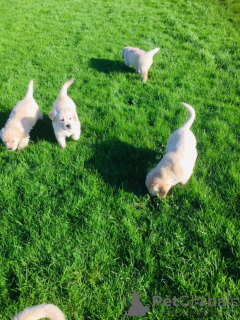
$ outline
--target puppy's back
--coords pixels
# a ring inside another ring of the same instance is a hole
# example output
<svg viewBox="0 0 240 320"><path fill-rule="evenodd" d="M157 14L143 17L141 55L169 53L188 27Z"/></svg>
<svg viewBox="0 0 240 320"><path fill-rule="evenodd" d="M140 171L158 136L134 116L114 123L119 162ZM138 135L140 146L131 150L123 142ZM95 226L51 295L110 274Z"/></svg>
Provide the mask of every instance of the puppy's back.
<svg viewBox="0 0 240 320"><path fill-rule="evenodd" d="M33 97L33 81L32 79L29 83L27 92L25 96L22 100L18 101L17 103L12 110L10 116L8 120L14 120L18 121L24 117L34 117L38 115L36 114L39 114L38 119L42 118L42 116L41 112L37 103Z"/></svg>
<svg viewBox="0 0 240 320"><path fill-rule="evenodd" d="M73 77L63 84L58 97L55 101L52 108L57 110L69 108L73 110L76 110L76 107L74 102L67 94L67 90L69 86L73 83L74 79Z"/></svg>

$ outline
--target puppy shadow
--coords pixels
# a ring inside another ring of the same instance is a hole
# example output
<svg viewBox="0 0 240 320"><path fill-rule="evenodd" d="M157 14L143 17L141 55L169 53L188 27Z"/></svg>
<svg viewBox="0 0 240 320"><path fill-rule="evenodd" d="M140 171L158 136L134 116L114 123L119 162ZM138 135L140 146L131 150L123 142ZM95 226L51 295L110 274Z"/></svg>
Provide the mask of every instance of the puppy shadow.
<svg viewBox="0 0 240 320"><path fill-rule="evenodd" d="M147 189L145 185L146 174L148 173L149 169L153 167L153 163L156 158L156 152L142 147L135 147L125 142L116 139L114 140L109 140L97 143L95 146L94 156L87 161L87 167L97 170L107 184L118 189L123 189L127 192L136 194L138 197L147 193Z"/></svg>
<svg viewBox="0 0 240 320"><path fill-rule="evenodd" d="M8 111L4 112L1 112L0 115L0 130L4 127L8 119L11 112L12 111Z"/></svg>
<svg viewBox="0 0 240 320"><path fill-rule="evenodd" d="M127 67L124 63L124 61L115 60L117 61L106 59L99 59L91 58L90 61L90 67L98 71L98 72L102 72L108 74L115 72L119 73L126 72L135 72L134 69Z"/></svg>
<svg viewBox="0 0 240 320"><path fill-rule="evenodd" d="M35 142L35 143L39 141L40 140L44 140L52 144L56 143L56 140L52 124L52 122L49 118L48 115L43 115L43 119L42 120L38 120L35 126L34 126L30 132L30 140Z"/></svg>

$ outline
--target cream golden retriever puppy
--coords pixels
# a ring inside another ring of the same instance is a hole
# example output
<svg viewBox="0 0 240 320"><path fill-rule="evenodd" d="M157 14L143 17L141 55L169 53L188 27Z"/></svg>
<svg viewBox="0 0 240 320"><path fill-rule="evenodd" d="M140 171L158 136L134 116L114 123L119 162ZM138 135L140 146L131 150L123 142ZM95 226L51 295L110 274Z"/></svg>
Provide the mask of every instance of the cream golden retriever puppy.
<svg viewBox="0 0 240 320"><path fill-rule="evenodd" d="M141 74L143 78L143 82L147 82L148 72L149 69L153 63L153 58L154 54L158 52L160 48L156 48L150 51L146 52L140 49L128 46L123 49L122 53L122 57L125 61L125 65L128 66L132 66L136 68L136 72Z"/></svg>
<svg viewBox="0 0 240 320"><path fill-rule="evenodd" d="M30 307L25 308L24 310L14 316L11 320L36 320L44 318L48 318L52 320L65 320L65 317L62 311L56 306L52 304L41 304L43 305L38 305Z"/></svg>
<svg viewBox="0 0 240 320"><path fill-rule="evenodd" d="M36 123L38 119L42 119L43 117L38 105L33 97L33 80L31 80L28 87L27 93L24 99L18 102L12 111L9 118L6 123L4 128L0 131L1 138L8 150L12 151L17 150L19 151L28 145L29 139L29 134L31 130Z"/></svg>
<svg viewBox="0 0 240 320"><path fill-rule="evenodd" d="M73 140L77 140L80 138L81 130L81 126L76 112L76 108L75 104L71 98L67 94L67 88L73 83L74 79L73 77L62 86L58 99L54 102L53 109L49 114L49 117L52 121L54 131L56 138L62 149L66 148L66 137L72 136Z"/></svg>
<svg viewBox="0 0 240 320"><path fill-rule="evenodd" d="M171 187L179 183L183 185L187 183L191 176L193 172L193 170L197 156L196 143L196 139L190 128L195 118L195 111L189 104L182 103L185 108L189 111L190 115L189 119L177 130L173 133L171 135L167 143L166 150L166 154L156 167L147 174L146 181L146 185L149 191L152 195L156 195L162 198L166 197L167 194Z"/></svg>

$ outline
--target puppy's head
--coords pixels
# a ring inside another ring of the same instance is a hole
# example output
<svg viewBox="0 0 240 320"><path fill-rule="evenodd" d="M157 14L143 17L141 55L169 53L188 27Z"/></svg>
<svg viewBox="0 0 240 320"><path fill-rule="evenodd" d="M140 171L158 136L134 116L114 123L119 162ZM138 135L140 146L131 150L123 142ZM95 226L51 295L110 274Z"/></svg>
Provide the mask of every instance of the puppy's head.
<svg viewBox="0 0 240 320"><path fill-rule="evenodd" d="M122 51L122 56L123 60L125 57L124 56L126 52L127 51L128 51L130 47L129 46L125 47Z"/></svg>
<svg viewBox="0 0 240 320"><path fill-rule="evenodd" d="M167 195L167 194L171 187L172 186L160 178L156 177L152 177L148 175L146 179L146 185L151 195L157 196L161 198L165 198Z"/></svg>
<svg viewBox="0 0 240 320"><path fill-rule="evenodd" d="M10 127L8 128L4 128L0 131L0 135L3 142L8 150L13 151L17 149L20 141L21 141L23 137L23 133L18 129L14 127Z"/></svg>
<svg viewBox="0 0 240 320"><path fill-rule="evenodd" d="M58 112L57 113L54 109L52 112L50 112L49 116L52 121L57 123L59 127L61 127L62 130L70 130L72 129L75 122L77 122L78 118L76 112L75 112L70 109L63 109L65 110L61 110Z"/></svg>

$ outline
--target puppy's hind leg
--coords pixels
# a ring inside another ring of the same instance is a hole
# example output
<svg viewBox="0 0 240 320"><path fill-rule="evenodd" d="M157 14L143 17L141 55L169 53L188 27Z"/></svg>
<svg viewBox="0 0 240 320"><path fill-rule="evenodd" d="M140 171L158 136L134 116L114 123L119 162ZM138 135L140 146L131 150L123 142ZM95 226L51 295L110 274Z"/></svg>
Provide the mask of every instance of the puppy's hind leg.
<svg viewBox="0 0 240 320"><path fill-rule="evenodd" d="M148 74L148 70L142 70L141 73L143 77L143 83L147 82Z"/></svg>

